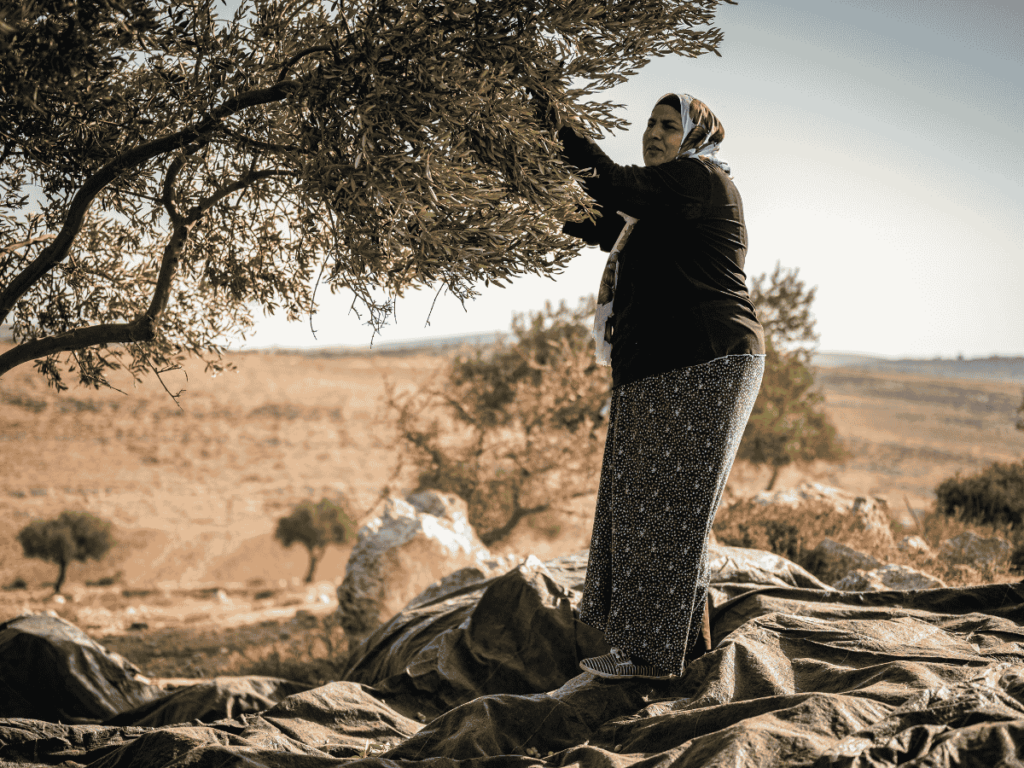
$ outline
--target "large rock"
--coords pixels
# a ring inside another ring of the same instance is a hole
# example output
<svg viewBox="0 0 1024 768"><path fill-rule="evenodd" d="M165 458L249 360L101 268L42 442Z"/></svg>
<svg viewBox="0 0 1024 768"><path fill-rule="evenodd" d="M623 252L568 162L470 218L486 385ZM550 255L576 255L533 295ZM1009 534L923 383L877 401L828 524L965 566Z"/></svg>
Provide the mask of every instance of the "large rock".
<svg viewBox="0 0 1024 768"><path fill-rule="evenodd" d="M163 695L163 691L150 683L129 661L99 645L74 625L58 617L46 615L26 615L0 624L0 717L16 717L65 722L101 721L144 704Z"/></svg>
<svg viewBox="0 0 1024 768"><path fill-rule="evenodd" d="M853 516L857 522L857 527L864 531L876 543L891 546L895 544L890 523L891 517L887 501L881 497L860 496L832 487L817 483L804 483L796 488L786 489L773 492L766 491L755 495L754 500L763 505L781 505L796 507L807 502L820 502L832 508L836 514Z"/></svg>
<svg viewBox="0 0 1024 768"><path fill-rule="evenodd" d="M835 589L841 591L870 592L891 591L904 591L942 588L946 586L942 581L928 574L907 566L896 564L889 564L869 571L853 570L831 586Z"/></svg>
<svg viewBox="0 0 1024 768"><path fill-rule="evenodd" d="M366 636L401 610L411 600L440 579L461 569L474 569L483 577L500 571L502 563L493 559L468 522L466 503L457 496L430 491L411 495L405 500L393 498L387 500L382 514L366 523L359 531L357 541L348 561L345 578L337 591L341 624L349 637L357 640Z"/></svg>
<svg viewBox="0 0 1024 768"><path fill-rule="evenodd" d="M982 567L996 565L1009 559L1013 551L1013 547L1007 542L999 538L983 538L969 530L953 538L943 541L940 548L940 554L942 558L953 564L963 564L981 568Z"/></svg>
<svg viewBox="0 0 1024 768"><path fill-rule="evenodd" d="M875 558L829 538L824 538L811 553L809 559L809 569L825 582L831 582L844 576L854 570L870 571L880 567L884 564Z"/></svg>
<svg viewBox="0 0 1024 768"><path fill-rule="evenodd" d="M753 584L826 590L830 588L805 569L783 557L767 551L722 545L715 542L709 542L708 551L708 563L709 579L712 584Z"/></svg>

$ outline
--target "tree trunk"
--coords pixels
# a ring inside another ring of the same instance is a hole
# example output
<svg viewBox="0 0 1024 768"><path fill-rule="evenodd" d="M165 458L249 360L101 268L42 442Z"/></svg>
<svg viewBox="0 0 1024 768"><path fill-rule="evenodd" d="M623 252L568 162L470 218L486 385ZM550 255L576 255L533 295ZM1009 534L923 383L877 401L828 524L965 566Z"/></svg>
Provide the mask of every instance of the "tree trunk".
<svg viewBox="0 0 1024 768"><path fill-rule="evenodd" d="M308 584L313 581L315 571L323 552L318 552L310 548L309 550L310 558L309 567L305 579L305 583Z"/></svg>
<svg viewBox="0 0 1024 768"><path fill-rule="evenodd" d="M780 472L780 466L773 466L772 474L768 484L765 490L769 491L772 490Z"/></svg>
<svg viewBox="0 0 1024 768"><path fill-rule="evenodd" d="M67 565L67 561L60 561L58 564L59 568L59 572L57 580L54 587L54 594L58 594L60 591L65 580Z"/></svg>

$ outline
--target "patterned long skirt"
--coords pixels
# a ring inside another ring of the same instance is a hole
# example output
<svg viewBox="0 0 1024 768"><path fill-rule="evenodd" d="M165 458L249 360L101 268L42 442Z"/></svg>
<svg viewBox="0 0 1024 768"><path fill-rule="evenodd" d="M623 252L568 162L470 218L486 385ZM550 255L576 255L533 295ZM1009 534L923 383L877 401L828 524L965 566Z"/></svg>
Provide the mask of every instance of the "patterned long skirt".
<svg viewBox="0 0 1024 768"><path fill-rule="evenodd" d="M757 396L764 368L764 356L733 355L638 380L613 390L585 587L581 607L581 620L605 633L606 642L669 673L680 673L701 632L708 586L707 540L747 421Z"/></svg>

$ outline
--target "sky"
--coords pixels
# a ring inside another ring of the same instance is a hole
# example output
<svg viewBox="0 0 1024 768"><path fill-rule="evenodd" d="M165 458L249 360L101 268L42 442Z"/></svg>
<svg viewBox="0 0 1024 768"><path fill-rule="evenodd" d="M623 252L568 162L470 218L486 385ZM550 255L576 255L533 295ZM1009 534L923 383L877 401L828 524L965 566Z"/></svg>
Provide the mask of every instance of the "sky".
<svg viewBox="0 0 1024 768"><path fill-rule="evenodd" d="M599 97L623 104L632 129L604 139L601 146L620 164L641 164L640 135L652 107L665 92L687 92L706 102L726 128L720 156L729 162L743 199L750 242L746 266L748 277L771 271L778 262L818 289L813 307L822 350L912 358L1024 356L1024 50L1024 3L1016 0L743 0L721 7L715 24L725 32L720 56L656 59L630 80ZM606 254L588 247L557 278L524 277L508 288L490 288L464 307L447 293L424 291L399 300L396 319L376 337L375 343L507 330L514 314L596 293ZM278 316L259 320L255 331L233 348L343 346L368 346L373 331L349 310L352 296L319 292L320 309L312 322L288 323Z"/></svg>

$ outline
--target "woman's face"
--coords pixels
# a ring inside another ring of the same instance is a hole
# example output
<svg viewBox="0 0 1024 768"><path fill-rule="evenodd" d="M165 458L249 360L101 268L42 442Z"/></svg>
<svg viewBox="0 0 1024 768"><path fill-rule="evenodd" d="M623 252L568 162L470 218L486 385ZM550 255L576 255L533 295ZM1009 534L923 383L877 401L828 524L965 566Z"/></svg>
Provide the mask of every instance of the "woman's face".
<svg viewBox="0 0 1024 768"><path fill-rule="evenodd" d="M643 136L643 158L646 166L653 166L666 162L675 158L683 138L683 128L681 114L670 106L663 104L659 104L654 108Z"/></svg>

